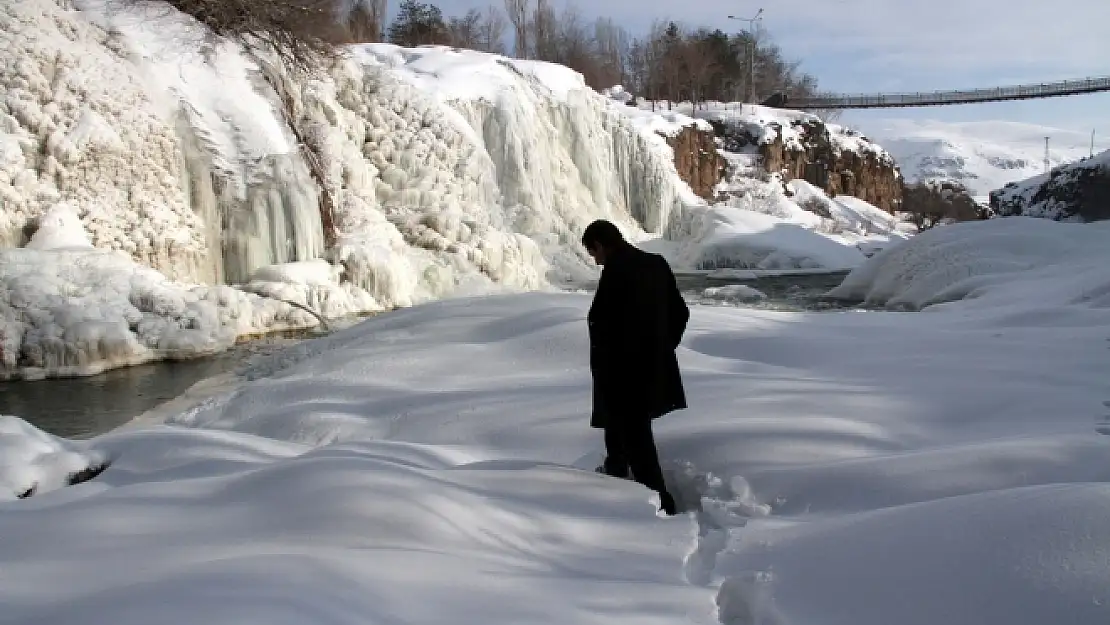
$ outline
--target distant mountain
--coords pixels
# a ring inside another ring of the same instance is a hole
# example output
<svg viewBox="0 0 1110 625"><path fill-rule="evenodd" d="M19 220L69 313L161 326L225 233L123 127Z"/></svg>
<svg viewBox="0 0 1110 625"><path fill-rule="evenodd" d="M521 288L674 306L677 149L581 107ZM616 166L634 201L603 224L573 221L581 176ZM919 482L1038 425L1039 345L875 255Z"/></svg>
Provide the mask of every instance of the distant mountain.
<svg viewBox="0 0 1110 625"><path fill-rule="evenodd" d="M894 156L907 182L928 181L952 181L964 184L976 198L985 202L989 193L1009 183L1022 180L1044 173L1045 136L1049 136L1050 162L1053 167L1089 156L1091 135L1062 129L1022 123L998 121L952 123L927 120L923 121L888 119L862 125L862 130Z"/></svg>

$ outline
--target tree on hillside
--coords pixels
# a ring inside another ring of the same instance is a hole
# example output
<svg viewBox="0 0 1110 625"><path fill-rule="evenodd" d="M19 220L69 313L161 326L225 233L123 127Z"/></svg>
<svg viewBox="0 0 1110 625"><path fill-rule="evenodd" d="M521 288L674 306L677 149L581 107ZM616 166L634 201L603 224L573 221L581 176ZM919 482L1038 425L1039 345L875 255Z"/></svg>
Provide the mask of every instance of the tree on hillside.
<svg viewBox="0 0 1110 625"><path fill-rule="evenodd" d="M478 24L477 49L483 51L498 54L505 54L505 44L504 39L508 24L505 17L497 7L491 5L486 8Z"/></svg>
<svg viewBox="0 0 1110 625"><path fill-rule="evenodd" d="M921 230L929 229L942 223L981 220L989 218L989 208L978 204L972 197L966 187L959 183L946 181L944 182L928 182L908 184L904 187L902 211L910 214L914 224Z"/></svg>
<svg viewBox="0 0 1110 625"><path fill-rule="evenodd" d="M346 41L345 31L336 19L334 0L284 0L280 2L256 0L167 0L120 0L126 4L143 4L153 7L170 7L191 16L205 27L203 32L198 32L198 40L213 35L230 39L248 49L256 49L276 53L290 67L312 73L321 67L321 61L334 57L337 45Z"/></svg>
<svg viewBox="0 0 1110 625"><path fill-rule="evenodd" d="M471 9L464 16L448 18L447 25L450 45L461 48L472 49L478 49L480 35L479 31L482 18L482 13L475 9Z"/></svg>
<svg viewBox="0 0 1110 625"><path fill-rule="evenodd" d="M597 80L602 84L609 86L625 83L629 75L628 67L631 57L631 39L627 31L616 24L613 20L606 18L599 18L594 25L594 34L595 50L599 65L598 69L600 74Z"/></svg>
<svg viewBox="0 0 1110 625"><path fill-rule="evenodd" d="M504 0L505 9L514 34L514 57L522 59L529 59L530 55L528 31L529 17L531 4L531 0Z"/></svg>
<svg viewBox="0 0 1110 625"><path fill-rule="evenodd" d="M387 10L387 0L358 0L353 5L343 21L343 25L347 32L349 41L355 43L370 43L383 41L384 35L384 29Z"/></svg>
<svg viewBox="0 0 1110 625"><path fill-rule="evenodd" d="M398 15L389 27L388 38L390 42L400 46L411 47L423 45L449 45L451 41L451 34L440 9L435 5L417 2L416 0L404 0L400 5Z"/></svg>

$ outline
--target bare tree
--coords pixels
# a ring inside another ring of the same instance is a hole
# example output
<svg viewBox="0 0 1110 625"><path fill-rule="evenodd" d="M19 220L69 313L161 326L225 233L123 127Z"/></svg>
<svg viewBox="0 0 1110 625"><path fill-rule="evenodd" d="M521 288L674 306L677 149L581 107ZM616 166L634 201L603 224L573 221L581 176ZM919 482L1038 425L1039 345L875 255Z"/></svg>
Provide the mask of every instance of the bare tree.
<svg viewBox="0 0 1110 625"><path fill-rule="evenodd" d="M169 5L181 12L193 17L213 35L230 39L247 49L268 51L277 54L288 67L314 73L325 59L334 58L337 44L344 42L347 36L336 18L336 6L334 0L284 0L280 2L257 0L165 0L120 0L132 4Z"/></svg>
<svg viewBox="0 0 1110 625"><path fill-rule="evenodd" d="M482 13L476 9L471 9L463 17L451 17L447 23L450 45L461 48L478 49L480 38L480 30L482 19Z"/></svg>
<svg viewBox="0 0 1110 625"><path fill-rule="evenodd" d="M504 14L493 5L486 8L478 25L478 41L476 49L487 52L498 54L505 54L504 38L508 25Z"/></svg>
<svg viewBox="0 0 1110 625"><path fill-rule="evenodd" d="M350 7L343 24L348 32L348 41L356 43L366 43L379 42L384 39L384 28L387 10L387 0L358 0Z"/></svg>
<svg viewBox="0 0 1110 625"><path fill-rule="evenodd" d="M628 82L630 54L630 38L627 31L617 25L613 20L606 18L599 18L595 24L595 39L596 51L601 63L604 74L604 86L611 86Z"/></svg>
<svg viewBox="0 0 1110 625"><path fill-rule="evenodd" d="M512 25L514 33L514 52L516 57L524 59L529 58L529 19L531 0L504 0L505 7L509 21Z"/></svg>
<svg viewBox="0 0 1110 625"><path fill-rule="evenodd" d="M559 54L558 48L559 24L554 10L549 0L536 0L536 5L531 15L528 29L530 36L532 49L535 59L557 62Z"/></svg>
<svg viewBox="0 0 1110 625"><path fill-rule="evenodd" d="M709 83L720 70L711 52L701 39L693 38L688 38L676 46L675 54L683 76L688 97L695 108L701 102L707 99L706 93Z"/></svg>

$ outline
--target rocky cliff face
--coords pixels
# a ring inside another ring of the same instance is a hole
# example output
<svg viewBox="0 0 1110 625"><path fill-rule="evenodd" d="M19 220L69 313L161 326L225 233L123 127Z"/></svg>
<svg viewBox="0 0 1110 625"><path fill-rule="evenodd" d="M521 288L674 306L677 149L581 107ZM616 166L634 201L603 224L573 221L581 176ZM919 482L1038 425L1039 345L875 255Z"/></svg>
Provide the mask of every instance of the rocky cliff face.
<svg viewBox="0 0 1110 625"><path fill-rule="evenodd" d="M718 152L715 133L710 130L699 129L695 126L687 126L672 136L664 136L674 153L675 166L679 175L699 197L709 200L713 198L716 187L724 177L726 168L726 161Z"/></svg>
<svg viewBox="0 0 1110 625"><path fill-rule="evenodd" d="M1023 181L1008 184L1002 188L991 192L989 198L991 209L999 216L1027 216L1072 221L1097 221L1110 219L1110 150L1093 157L1057 167L1049 172Z"/></svg>
<svg viewBox="0 0 1110 625"><path fill-rule="evenodd" d="M724 139L724 149L731 152L755 152L764 170L770 173L780 174L785 182L796 179L802 179L832 195L847 195L857 197L892 214L900 208L903 191L903 179L892 157L884 150L856 132L823 122L813 115L755 107L752 113L724 116L710 120L716 131Z"/></svg>

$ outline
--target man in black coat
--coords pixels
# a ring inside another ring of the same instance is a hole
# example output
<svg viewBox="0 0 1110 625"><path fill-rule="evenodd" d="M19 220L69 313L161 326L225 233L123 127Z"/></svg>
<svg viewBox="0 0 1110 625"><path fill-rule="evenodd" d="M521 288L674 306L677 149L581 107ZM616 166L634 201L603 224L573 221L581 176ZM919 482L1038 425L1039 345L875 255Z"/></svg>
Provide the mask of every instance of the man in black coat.
<svg viewBox="0 0 1110 625"><path fill-rule="evenodd" d="M685 395L675 351L681 340L689 318L689 310L678 289L673 272L661 256L642 251L627 242L614 224L598 219L587 228L582 239L583 244L603 270L588 317L593 395L592 427L604 429L607 457L598 471L615 476L632 478L659 493L662 510L669 514L675 514L675 501L665 486L652 431L652 420L670 412L687 407Z"/></svg>

